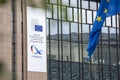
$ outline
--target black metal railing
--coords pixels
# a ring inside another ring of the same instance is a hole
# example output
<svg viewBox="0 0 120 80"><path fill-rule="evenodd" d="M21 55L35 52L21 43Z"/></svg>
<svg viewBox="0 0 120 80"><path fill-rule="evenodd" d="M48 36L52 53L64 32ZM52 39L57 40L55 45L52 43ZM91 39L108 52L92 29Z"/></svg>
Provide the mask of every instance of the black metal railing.
<svg viewBox="0 0 120 80"><path fill-rule="evenodd" d="M95 2L91 2L90 0L86 1L82 0L48 0L46 3L48 9L46 12L47 37L48 61L48 80L119 80L120 78L120 30L119 26L120 24L119 19L119 15L107 18L104 24L101 34L99 43L96 49L90 62L86 61L87 54L86 50L89 38L89 34L93 24L99 4L99 1Z"/></svg>
<svg viewBox="0 0 120 80"><path fill-rule="evenodd" d="M15 0L11 0L11 7L12 11L11 9L12 13L12 80L16 80L16 37L15 39L16 35L16 26L15 28L16 24L16 15L15 17L16 13L16 7L15 9L16 5L15 2L17 1Z"/></svg>

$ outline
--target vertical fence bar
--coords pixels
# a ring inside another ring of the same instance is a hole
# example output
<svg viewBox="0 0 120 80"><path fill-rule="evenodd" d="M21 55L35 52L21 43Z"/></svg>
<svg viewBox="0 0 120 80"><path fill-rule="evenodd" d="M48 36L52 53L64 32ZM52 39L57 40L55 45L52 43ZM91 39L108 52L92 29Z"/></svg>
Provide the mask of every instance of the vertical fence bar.
<svg viewBox="0 0 120 80"><path fill-rule="evenodd" d="M58 46L58 80L60 80L60 41L59 34L60 36L59 31L60 33L59 28L59 1L57 0L57 30L58 38L57 36L58 40L58 44L57 42Z"/></svg>
<svg viewBox="0 0 120 80"><path fill-rule="evenodd" d="M23 30L23 18L24 20L23 15L23 11L24 13L23 8L24 8L23 4L23 0L21 0L21 19L22 17L21 21L22 19L21 24L21 28L22 40L22 45L21 43L22 49L21 48L22 52L22 75L21 73L22 77L22 80L24 80L24 74L25 76L24 71L24 57L23 44L23 35L24 37Z"/></svg>
<svg viewBox="0 0 120 80"><path fill-rule="evenodd" d="M81 16L82 12L81 14L79 9L81 8L79 8L80 2L80 0L77 0L77 13L78 19L77 17L78 24L77 22L78 32L78 59L79 67L78 65L79 70L78 68L79 72L79 77L78 75L79 80L81 80L81 74L80 69L81 71L80 66L80 62L81 64L80 59L80 29L79 31L80 27L81 21Z"/></svg>
<svg viewBox="0 0 120 80"><path fill-rule="evenodd" d="M119 36L118 31L117 20L117 16L115 16L115 18L116 24L115 22L116 26L115 24L116 28L115 26L116 30L116 48L117 46L116 50L117 60L116 59L117 63L117 75L119 80L119 57L118 59L119 55L119 45L118 38L119 40L118 34Z"/></svg>
<svg viewBox="0 0 120 80"><path fill-rule="evenodd" d="M112 80L112 66L111 55L112 57L111 52L111 46L110 47L110 80ZM113 23L112 22L112 16L111 19L111 28ZM111 45L111 41L110 40L110 45ZM112 33L108 34L110 35ZM110 37L112 36L110 36L108 36Z"/></svg>
<svg viewBox="0 0 120 80"><path fill-rule="evenodd" d="M90 65L90 71L89 69L90 73L90 80L94 79L93 78L93 67L94 63L93 65L92 60L91 58L89 65ZM90 11L90 0L88 0L88 8ZM88 23L87 18L88 17L87 14L87 9L86 12L86 23ZM93 16L93 15L92 14L92 16ZM92 19L92 21L93 21L93 20ZM90 32L90 31L89 30L89 32Z"/></svg>
<svg viewBox="0 0 120 80"><path fill-rule="evenodd" d="M63 11L62 6L62 0L60 0L60 21L61 33L61 76L62 80L63 80L64 76L63 78L63 66L64 68L63 63L63 33L62 29L63 31L62 22L62 9Z"/></svg>
<svg viewBox="0 0 120 80"><path fill-rule="evenodd" d="M101 68L101 74L102 80L104 80L103 77L104 79L103 70L103 52L102 54L103 50L103 46L102 43L103 45L102 38L102 34L101 32L100 39L100 47L101 51L100 52L101 56L100 60Z"/></svg>
<svg viewBox="0 0 120 80"><path fill-rule="evenodd" d="M111 61L110 56L111 58L110 47L110 28L108 26L108 47L109 51L108 49L109 59L109 65L110 77L111 79Z"/></svg>
<svg viewBox="0 0 120 80"><path fill-rule="evenodd" d="M52 19L54 19L54 13L53 15L54 11L53 4L51 4L52 8Z"/></svg>
<svg viewBox="0 0 120 80"><path fill-rule="evenodd" d="M83 23L82 19L81 17L81 24L80 27L81 31L80 29L81 35L80 33L81 39L80 38L81 48L81 53L80 53L82 57L82 59L81 59L82 61L80 61L81 63L79 64L82 66L81 71L81 80L84 80L84 76L83 72L84 74L83 67L83 62L82 63L83 60L83 48L82 45L83 47L82 42L83 42L82 39L82 21ZM81 16L82 18L82 0L80 0L80 8Z"/></svg>
<svg viewBox="0 0 120 80"><path fill-rule="evenodd" d="M93 78L93 65L95 64L92 63L92 59L91 57L90 64L90 80L94 79ZM87 18L88 17L87 14L87 9L85 13L86 13L86 25L88 23ZM88 0L88 8L90 11L90 0Z"/></svg>
<svg viewBox="0 0 120 80"><path fill-rule="evenodd" d="M74 8L72 8L72 22L74 22Z"/></svg>
<svg viewBox="0 0 120 80"><path fill-rule="evenodd" d="M119 14L119 48L120 46L120 12ZM119 71L119 80L120 78L120 57L119 58L119 63L118 61L119 65L118 69ZM118 51L120 52L120 50ZM120 55L119 53L119 57Z"/></svg>
<svg viewBox="0 0 120 80"><path fill-rule="evenodd" d="M118 26L119 31L119 35L118 33L119 36L118 37L119 39L118 40L119 44L118 42L118 47L120 47L120 12L118 15L118 20L119 28ZM118 64L117 62L118 66L118 79L120 79L120 56L119 58L120 54L119 52L118 57ZM120 53L120 50L118 50L119 51Z"/></svg>
<svg viewBox="0 0 120 80"><path fill-rule="evenodd" d="M69 36L70 42L70 48L69 46L70 50L70 80L72 80L72 52L71 45L72 47L71 38L71 22L69 22L69 30L70 38Z"/></svg>
<svg viewBox="0 0 120 80"><path fill-rule="evenodd" d="M98 70L99 80L101 80L101 70L100 57L100 45L98 43ZM98 11L98 5L100 1L101 0L97 0L96 4L96 8Z"/></svg>
<svg viewBox="0 0 120 80"><path fill-rule="evenodd" d="M12 12L12 80L16 80L16 50L15 46L16 48L16 42L15 44L16 40L15 38L16 32L16 26L15 28L16 24L16 0L11 0L11 4Z"/></svg>
<svg viewBox="0 0 120 80"><path fill-rule="evenodd" d="M98 43L98 72L99 78L98 79L100 80L100 48L99 50L100 47Z"/></svg>
<svg viewBox="0 0 120 80"><path fill-rule="evenodd" d="M51 64L51 59L52 61L51 56L51 40L50 33L51 35L51 31L50 27L51 29L50 23L50 19L48 19L48 28L49 32L48 37L49 35L49 41L48 39L49 43L48 41L49 45L49 65L48 63L49 67L49 80L52 80L52 78L51 75L52 77L51 72L51 67L52 69Z"/></svg>

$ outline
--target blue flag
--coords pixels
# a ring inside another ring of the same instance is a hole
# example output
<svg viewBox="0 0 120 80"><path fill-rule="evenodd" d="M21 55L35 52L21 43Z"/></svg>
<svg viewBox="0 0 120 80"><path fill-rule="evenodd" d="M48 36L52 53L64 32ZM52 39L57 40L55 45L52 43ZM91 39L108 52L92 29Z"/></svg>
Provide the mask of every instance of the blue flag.
<svg viewBox="0 0 120 80"><path fill-rule="evenodd" d="M43 31L43 27L40 25L35 25L35 31L42 32Z"/></svg>
<svg viewBox="0 0 120 80"><path fill-rule="evenodd" d="M88 52L88 58L86 59L90 60L91 57L99 41L99 38L102 27L104 22L106 18L107 17L115 15L120 12L120 0L101 0L99 9L98 10L96 18L93 25L92 30L90 34L89 42L87 50Z"/></svg>

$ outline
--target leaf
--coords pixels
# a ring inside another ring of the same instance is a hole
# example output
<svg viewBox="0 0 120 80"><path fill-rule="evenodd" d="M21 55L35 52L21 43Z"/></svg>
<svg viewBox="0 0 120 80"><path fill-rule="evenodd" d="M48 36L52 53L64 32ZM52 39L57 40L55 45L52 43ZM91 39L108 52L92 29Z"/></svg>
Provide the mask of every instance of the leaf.
<svg viewBox="0 0 120 80"><path fill-rule="evenodd" d="M4 72L4 66L3 62L0 61L0 77Z"/></svg>
<svg viewBox="0 0 120 80"><path fill-rule="evenodd" d="M7 2L7 0L0 0L0 4L3 4Z"/></svg>

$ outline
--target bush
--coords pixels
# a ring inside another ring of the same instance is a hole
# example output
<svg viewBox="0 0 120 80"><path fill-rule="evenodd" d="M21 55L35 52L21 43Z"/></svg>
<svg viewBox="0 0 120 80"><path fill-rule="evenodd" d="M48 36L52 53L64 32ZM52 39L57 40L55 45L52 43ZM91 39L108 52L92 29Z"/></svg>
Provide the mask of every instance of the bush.
<svg viewBox="0 0 120 80"><path fill-rule="evenodd" d="M6 0L0 0L0 4L6 3L8 1Z"/></svg>

